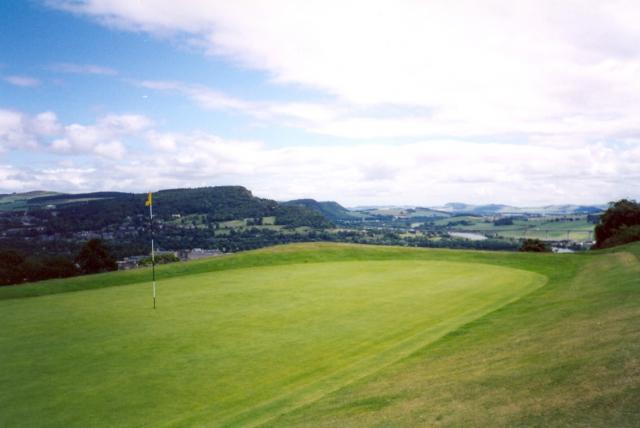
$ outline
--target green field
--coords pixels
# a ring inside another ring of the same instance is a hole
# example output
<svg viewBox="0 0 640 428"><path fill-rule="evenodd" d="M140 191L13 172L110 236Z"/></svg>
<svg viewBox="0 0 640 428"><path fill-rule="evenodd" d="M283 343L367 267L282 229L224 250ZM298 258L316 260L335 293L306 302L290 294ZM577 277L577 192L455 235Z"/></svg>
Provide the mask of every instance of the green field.
<svg viewBox="0 0 640 428"><path fill-rule="evenodd" d="M33 198L57 195L57 192L37 191L32 192L8 194L4 194L0 195L0 212L4 211L8 211L25 209L28 205L28 201Z"/></svg>
<svg viewBox="0 0 640 428"><path fill-rule="evenodd" d="M505 238L524 239L557 240L584 241L594 241L593 225L588 229L563 229L559 228L555 229L551 228L547 229L539 229L533 228L514 230L503 230L495 231L496 236Z"/></svg>
<svg viewBox="0 0 640 428"><path fill-rule="evenodd" d="M586 215L569 215L561 216L531 217L527 219L515 219L512 225L497 226L489 219L485 217L461 216L437 220L434 224L442 226L446 226L453 222L465 221L471 224L451 224L451 230L481 233L491 237L498 237L518 239L564 240L581 241L589 241L594 239L594 231L595 225L587 221Z"/></svg>
<svg viewBox="0 0 640 428"><path fill-rule="evenodd" d="M208 260L159 266L159 309L151 309L147 269L0 288L0 426L414 426L418 425L473 426L555 425L636 426L640 415L640 245L628 246L617 251L570 255L474 252L328 244L308 244L277 247Z"/></svg>
<svg viewBox="0 0 640 428"><path fill-rule="evenodd" d="M408 218L417 217L431 217L436 218L443 217L448 218L449 214L439 211L427 208L416 207L418 208L386 208L370 209L362 211L353 212L353 217L358 217L363 214L387 216L399 216Z"/></svg>

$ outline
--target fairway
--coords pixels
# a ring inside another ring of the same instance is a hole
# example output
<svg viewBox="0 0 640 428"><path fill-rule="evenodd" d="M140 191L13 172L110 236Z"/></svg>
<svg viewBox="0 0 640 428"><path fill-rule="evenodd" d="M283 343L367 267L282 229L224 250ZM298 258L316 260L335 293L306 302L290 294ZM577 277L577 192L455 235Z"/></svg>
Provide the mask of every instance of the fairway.
<svg viewBox="0 0 640 428"><path fill-rule="evenodd" d="M0 320L3 326L0 336L0 426L134 426L253 425L268 422L397 362L434 341L544 285L546 277L538 273L486 264L435 260L384 260L286 264L279 266L249 267L176 277L159 282L159 309L150 309L150 285L142 283L37 297L0 301Z"/></svg>

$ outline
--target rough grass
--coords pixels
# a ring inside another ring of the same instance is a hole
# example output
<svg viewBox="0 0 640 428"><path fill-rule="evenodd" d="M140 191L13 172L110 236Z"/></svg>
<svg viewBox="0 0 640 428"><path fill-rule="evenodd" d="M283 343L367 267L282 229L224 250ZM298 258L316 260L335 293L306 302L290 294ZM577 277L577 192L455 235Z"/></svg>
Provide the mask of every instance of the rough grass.
<svg viewBox="0 0 640 428"><path fill-rule="evenodd" d="M273 426L601 426L637 426L640 418L640 266L635 255L640 247L634 246L627 251L578 257L582 263L575 275L551 275L549 284L523 298L453 332L393 366L274 421Z"/></svg>
<svg viewBox="0 0 640 428"><path fill-rule="evenodd" d="M262 424L273 426L636 426L640 416L640 245L576 255L502 253L303 243L183 264L161 266L160 309L149 310L148 271L131 271L0 289L0 319L3 324L0 340L0 425L5 426L250 426Z"/></svg>

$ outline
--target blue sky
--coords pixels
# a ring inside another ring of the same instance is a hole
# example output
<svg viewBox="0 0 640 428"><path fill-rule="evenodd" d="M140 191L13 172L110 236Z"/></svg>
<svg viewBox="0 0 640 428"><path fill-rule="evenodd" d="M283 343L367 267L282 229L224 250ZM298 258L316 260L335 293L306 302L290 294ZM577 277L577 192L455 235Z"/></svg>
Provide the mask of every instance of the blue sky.
<svg viewBox="0 0 640 428"><path fill-rule="evenodd" d="M289 100L313 98L314 94L296 88L285 90L266 83L265 73L234 66L214 57L201 55L192 49L142 33L114 31L79 17L53 9L40 2L12 0L0 3L0 12L5 30L0 34L2 71L4 76L19 75L37 79L42 83L32 90L5 83L2 88L3 98L13 107L32 114L53 108L62 122L92 122L97 115L113 112L145 112L169 129L185 132L195 129L209 132L240 133L244 136L247 129L246 123L236 115L206 111L198 108L183 98L162 94L152 94L130 82L138 80L181 81L191 82L206 86L221 87L237 96L261 100ZM107 73L64 73L64 65L86 66L98 64Z"/></svg>
<svg viewBox="0 0 640 428"><path fill-rule="evenodd" d="M640 52L639 7L633 2L596 2L585 8L583 2L491 2L491 8L463 1L454 8L447 2L324 1L223 2L140 0L8 0L0 4L0 193L44 189L74 192L98 190L146 191L164 188L232 184L245 185L259 195L281 200L302 197L336 200L347 205L370 204L438 205L453 200L534 205L557 203L600 203L621 197L639 198L640 134Z"/></svg>

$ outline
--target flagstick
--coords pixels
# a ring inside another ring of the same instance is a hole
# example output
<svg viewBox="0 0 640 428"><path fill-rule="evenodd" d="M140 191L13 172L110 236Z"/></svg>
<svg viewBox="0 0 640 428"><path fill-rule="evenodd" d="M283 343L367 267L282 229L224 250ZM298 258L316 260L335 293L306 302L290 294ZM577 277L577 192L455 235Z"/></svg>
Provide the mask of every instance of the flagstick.
<svg viewBox="0 0 640 428"><path fill-rule="evenodd" d="M153 223L153 219L152 202L149 206L150 210L150 218L151 240L151 247L152 269L152 273L153 295L153 308L156 309L156 290L155 271L155 267L154 244Z"/></svg>

